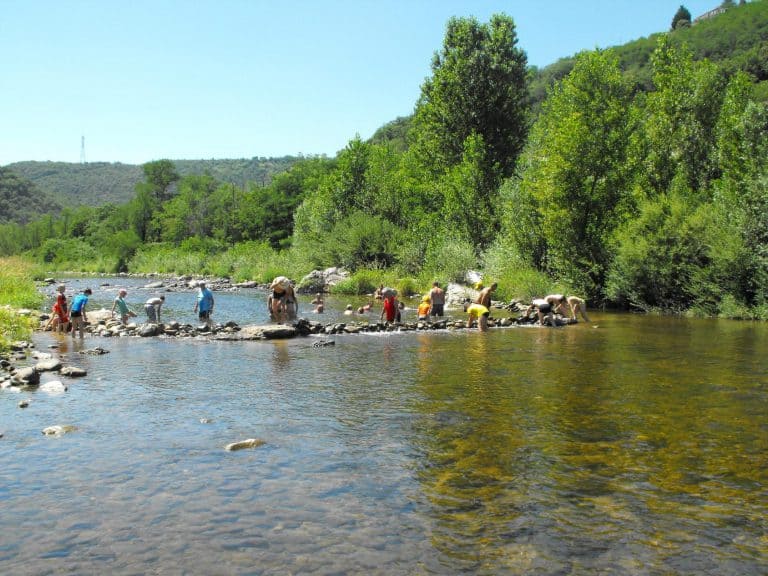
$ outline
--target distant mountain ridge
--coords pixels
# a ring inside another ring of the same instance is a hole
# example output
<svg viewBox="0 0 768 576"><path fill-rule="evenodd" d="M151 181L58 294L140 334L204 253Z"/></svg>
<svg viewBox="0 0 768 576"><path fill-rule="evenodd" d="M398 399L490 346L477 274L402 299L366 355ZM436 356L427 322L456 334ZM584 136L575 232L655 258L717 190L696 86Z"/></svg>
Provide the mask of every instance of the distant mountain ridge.
<svg viewBox="0 0 768 576"><path fill-rule="evenodd" d="M23 179L31 181L37 189L63 206L76 206L81 205L98 206L110 203L123 204L133 199L136 184L144 180L142 165L103 162L75 163L44 161L25 161L10 164L4 167ZM268 184L276 174L286 171L301 158L292 156L276 158L190 160L172 160L181 176L208 173L221 182L231 183L242 187L251 182L263 185Z"/></svg>

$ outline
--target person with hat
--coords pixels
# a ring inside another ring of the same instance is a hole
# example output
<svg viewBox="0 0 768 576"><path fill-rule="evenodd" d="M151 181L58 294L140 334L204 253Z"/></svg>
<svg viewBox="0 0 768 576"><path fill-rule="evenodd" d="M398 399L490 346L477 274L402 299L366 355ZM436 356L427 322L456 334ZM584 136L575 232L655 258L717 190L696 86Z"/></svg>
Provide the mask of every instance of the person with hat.
<svg viewBox="0 0 768 576"><path fill-rule="evenodd" d="M125 301L125 297L127 294L127 290L122 288L118 290L118 295L115 299L111 311L112 317L115 317L115 309L117 308L120 314L122 324L127 324L129 317L136 317L136 314L129 309Z"/></svg>

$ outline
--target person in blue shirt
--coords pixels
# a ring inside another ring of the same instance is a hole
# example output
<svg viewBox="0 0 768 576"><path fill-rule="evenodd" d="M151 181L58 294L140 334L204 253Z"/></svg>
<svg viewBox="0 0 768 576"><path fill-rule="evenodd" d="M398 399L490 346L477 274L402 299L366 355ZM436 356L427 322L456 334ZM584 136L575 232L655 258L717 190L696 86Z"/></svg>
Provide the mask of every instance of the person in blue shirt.
<svg viewBox="0 0 768 576"><path fill-rule="evenodd" d="M82 292L75 296L70 307L70 319L72 327L72 337L74 338L76 332L79 328L81 340L84 336L85 324L87 322L86 307L88 301L88 297L92 294L91 288L87 288Z"/></svg>
<svg viewBox="0 0 768 576"><path fill-rule="evenodd" d="M198 289L197 300L194 307L194 311L198 313L199 320L205 322L206 327L210 328L212 323L211 317L214 309L214 298L212 292L206 286L204 282L199 282Z"/></svg>

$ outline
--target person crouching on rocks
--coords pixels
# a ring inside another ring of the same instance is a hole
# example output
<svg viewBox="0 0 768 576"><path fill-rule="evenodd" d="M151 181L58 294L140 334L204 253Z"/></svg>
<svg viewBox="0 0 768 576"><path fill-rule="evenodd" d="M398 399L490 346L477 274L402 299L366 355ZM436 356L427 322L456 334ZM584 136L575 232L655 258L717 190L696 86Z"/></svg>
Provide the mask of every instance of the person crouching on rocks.
<svg viewBox="0 0 768 576"><path fill-rule="evenodd" d="M58 330L58 332L67 332L69 327L69 318L67 304L67 299L65 293L66 287L63 283L57 286L56 301L53 306L52 311L52 316L50 324L53 330Z"/></svg>
<svg viewBox="0 0 768 576"><path fill-rule="evenodd" d="M417 316L419 321L428 320L429 318L431 306L431 300L429 295L425 295L422 300L418 307Z"/></svg>
<svg viewBox="0 0 768 576"><path fill-rule="evenodd" d="M149 323L157 324L160 323L161 311L162 305L164 304L165 296L161 295L162 296L150 298L145 304L145 310Z"/></svg>

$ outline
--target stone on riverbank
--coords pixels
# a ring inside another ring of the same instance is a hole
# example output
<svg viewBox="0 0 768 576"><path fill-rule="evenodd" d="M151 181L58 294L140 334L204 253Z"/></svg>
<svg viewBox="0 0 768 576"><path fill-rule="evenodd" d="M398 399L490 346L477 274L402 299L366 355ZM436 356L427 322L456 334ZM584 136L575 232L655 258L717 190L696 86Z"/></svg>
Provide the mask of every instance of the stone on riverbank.
<svg viewBox="0 0 768 576"><path fill-rule="evenodd" d="M297 292L302 293L307 293L328 292L331 287L348 278L350 273L342 268L335 267L331 267L323 270L314 270L302 278L297 287Z"/></svg>
<svg viewBox="0 0 768 576"><path fill-rule="evenodd" d="M273 325L252 325L244 326L237 332L220 335L215 337L216 339L227 340L244 340L285 339L294 338L298 333L297 329L293 326L281 324L275 324Z"/></svg>

